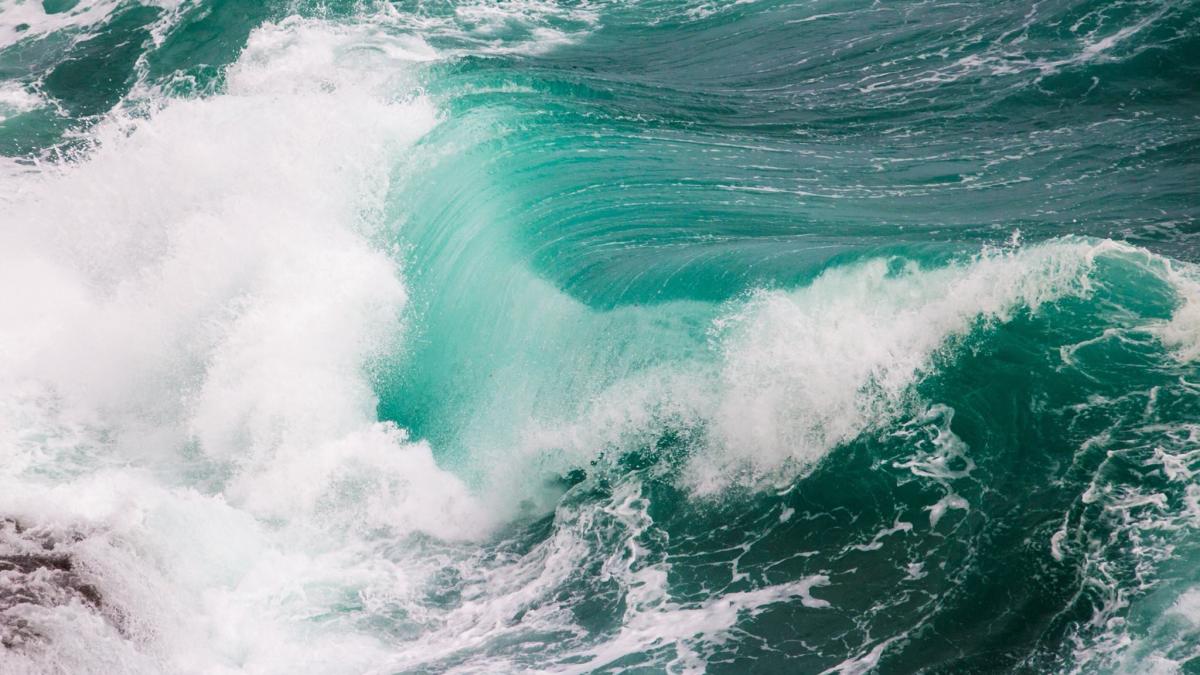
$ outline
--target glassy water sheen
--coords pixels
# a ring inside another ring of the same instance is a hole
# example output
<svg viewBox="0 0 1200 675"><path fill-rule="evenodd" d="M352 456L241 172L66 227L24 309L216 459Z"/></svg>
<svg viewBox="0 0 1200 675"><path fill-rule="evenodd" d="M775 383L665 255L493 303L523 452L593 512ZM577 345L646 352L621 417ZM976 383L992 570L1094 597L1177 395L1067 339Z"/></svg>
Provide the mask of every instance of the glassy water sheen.
<svg viewBox="0 0 1200 675"><path fill-rule="evenodd" d="M0 0L0 671L7 673L978 673L999 672L1200 673L1200 39L1200 4L1193 0L738 0L266 0Z"/></svg>

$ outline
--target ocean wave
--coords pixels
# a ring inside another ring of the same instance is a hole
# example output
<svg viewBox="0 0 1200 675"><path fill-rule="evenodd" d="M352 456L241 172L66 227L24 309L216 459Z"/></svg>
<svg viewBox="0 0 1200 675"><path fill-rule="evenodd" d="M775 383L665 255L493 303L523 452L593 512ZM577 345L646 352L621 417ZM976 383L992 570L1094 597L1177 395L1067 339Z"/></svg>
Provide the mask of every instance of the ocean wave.
<svg viewBox="0 0 1200 675"><path fill-rule="evenodd" d="M675 672L920 670L1178 671L1196 660L1197 487L1198 277L1190 247L1196 124L1186 83L1197 18L1191 4L1076 2L833 7L820 4L559 2L441 3L4 3L0 17L0 483L0 658L24 672L587 672L638 668Z"/></svg>

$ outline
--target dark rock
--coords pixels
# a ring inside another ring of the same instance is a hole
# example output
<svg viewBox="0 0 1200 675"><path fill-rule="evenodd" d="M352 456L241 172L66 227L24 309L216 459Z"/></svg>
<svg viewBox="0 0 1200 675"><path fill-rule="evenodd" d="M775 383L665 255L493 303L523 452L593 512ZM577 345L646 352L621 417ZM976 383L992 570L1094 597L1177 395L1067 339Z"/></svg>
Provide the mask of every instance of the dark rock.
<svg viewBox="0 0 1200 675"><path fill-rule="evenodd" d="M46 528L29 528L13 518L0 518L0 648L15 649L46 639L21 615L28 606L54 607L78 602L100 613L105 609L103 596L93 584L88 582L86 571L80 568L71 547L83 538L79 533L67 533Z"/></svg>

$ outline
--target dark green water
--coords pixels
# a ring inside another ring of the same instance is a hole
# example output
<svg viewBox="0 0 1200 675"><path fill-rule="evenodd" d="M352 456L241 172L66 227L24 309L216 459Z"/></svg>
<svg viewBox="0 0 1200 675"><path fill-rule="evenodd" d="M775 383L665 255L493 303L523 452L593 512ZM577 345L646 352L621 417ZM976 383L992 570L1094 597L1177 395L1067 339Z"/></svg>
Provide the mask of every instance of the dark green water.
<svg viewBox="0 0 1200 675"><path fill-rule="evenodd" d="M642 672L783 673L1200 672L1200 15L1197 2L513 1L508 2L0 1L0 512L25 532L0 535L0 557L42 547L71 559L75 577L0 572L0 670L18 672ZM94 586L102 603L71 595L76 583Z"/></svg>

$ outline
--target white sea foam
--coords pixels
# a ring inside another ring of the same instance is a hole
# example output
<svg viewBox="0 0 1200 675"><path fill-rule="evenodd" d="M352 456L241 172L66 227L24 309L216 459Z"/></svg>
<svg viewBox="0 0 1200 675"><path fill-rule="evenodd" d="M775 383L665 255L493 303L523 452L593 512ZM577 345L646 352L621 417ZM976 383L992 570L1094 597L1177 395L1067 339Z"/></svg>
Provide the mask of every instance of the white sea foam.
<svg viewBox="0 0 1200 675"><path fill-rule="evenodd" d="M1152 326L1152 331L1173 353L1180 361L1189 362L1200 359L1200 282L1194 267L1176 263L1164 262L1166 275L1174 287L1179 298L1179 303L1169 321Z"/></svg>
<svg viewBox="0 0 1200 675"><path fill-rule="evenodd" d="M980 326L1007 321L1018 311L1032 311L1064 297L1091 293L1091 274L1099 256L1141 256L1130 247L1110 242L1062 240L1010 251L985 253L969 261L931 269L908 265L895 268L885 259L831 270L803 289L758 291L713 322L711 357L648 370L622 380L594 397L578 418L557 423L552 420L537 421L525 436L525 450L536 456L554 455L567 463L586 461L600 448L630 448L651 441L663 426L702 428L704 440L695 448L687 471L688 481L701 492L714 492L734 484L764 486L787 482L808 471L832 449L913 410L912 386L933 368L939 352ZM951 498L934 515L966 505Z"/></svg>
<svg viewBox="0 0 1200 675"><path fill-rule="evenodd" d="M578 552L570 537L548 543L545 553L495 573L487 598L445 617L423 608L422 581L446 559L382 555L379 547L419 531L446 540L478 536L495 523L461 481L436 465L430 446L392 424L377 422L369 366L398 346L408 294L398 260L379 244L384 200L410 146L439 121L432 102L420 95L413 65L441 57L427 42L379 18L350 25L294 18L256 28L219 94L198 100L165 100L152 88L139 84L133 96L150 99L146 118L116 111L94 128L95 143L82 157L62 166L14 167L5 183L0 278L9 289L31 287L38 292L0 294L0 510L30 526L81 534L69 551L112 615L102 616L77 604L28 609L43 646L23 653L18 669L141 672L364 672L387 663L421 663L503 634L515 611L550 592L576 569ZM539 4L512 3L470 15L472 50L536 51L568 38L538 29ZM414 651L383 647L378 631L357 629L355 615L335 610L350 598L378 617L404 613L434 624L429 639ZM102 23L117 4L95 3L70 14L53 15L25 32L26 36ZM495 44L480 37L494 22L519 24L526 36ZM12 92L5 104L24 111L39 102ZM551 611L542 624L551 628L570 624ZM566 17L588 25L588 12ZM523 625L539 624L533 611Z"/></svg>
<svg viewBox="0 0 1200 675"><path fill-rule="evenodd" d="M259 28L230 72L226 92L206 99L161 101L147 119L112 118L97 129L97 145L79 161L18 176L2 218L0 279L11 292L0 294L0 509L33 525L84 532L73 551L108 604L136 623L123 634L77 605L32 610L49 647L28 654L28 668L143 672L286 671L363 672L383 656L378 640L345 627L306 628L306 621L339 599L337 588L404 588L407 574L362 552L372 533L434 532L442 538L474 536L490 523L461 482L435 465L429 445L411 440L403 430L376 421L368 363L396 347L407 293L398 262L372 242L395 158L437 123L435 108L407 85L406 72L433 53L421 41L291 19Z"/></svg>
<svg viewBox="0 0 1200 675"><path fill-rule="evenodd" d="M901 638L890 638L879 643L866 652L845 660L837 665L822 672L821 675L864 675L874 670L886 649L894 642Z"/></svg>
<svg viewBox="0 0 1200 675"><path fill-rule="evenodd" d="M47 12L44 2L36 0L0 0L0 49L25 39L34 39L61 31L72 31L78 40L87 35L86 29L103 23L125 4L122 0L83 0L66 11ZM163 9L169 17L188 0L146 0L140 4Z"/></svg>
<svg viewBox="0 0 1200 675"><path fill-rule="evenodd" d="M10 82L0 84L0 123L7 119L38 108L45 104L44 99L24 86Z"/></svg>
<svg viewBox="0 0 1200 675"><path fill-rule="evenodd" d="M1066 242L1025 248L1013 253L986 254L966 264L924 270L911 266L892 271L885 259L830 271L805 288L791 292L759 292L747 305L719 323L723 344L721 401L714 420L720 451L710 456L701 479L718 481L739 465L764 475L781 466L809 467L834 446L846 442L876 424L891 420L904 404L911 385L932 367L933 356L952 339L964 336L981 323L1007 321L1017 310L1037 311L1041 305L1067 295L1087 293L1095 257L1119 245Z"/></svg>

